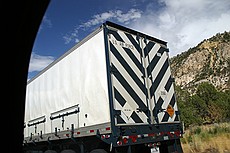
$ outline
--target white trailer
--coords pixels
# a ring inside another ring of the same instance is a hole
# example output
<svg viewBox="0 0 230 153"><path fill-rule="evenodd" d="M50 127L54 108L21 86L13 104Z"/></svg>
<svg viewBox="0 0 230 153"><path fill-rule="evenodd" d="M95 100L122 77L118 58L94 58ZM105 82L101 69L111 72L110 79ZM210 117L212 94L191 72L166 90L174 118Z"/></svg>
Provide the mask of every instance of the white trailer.
<svg viewBox="0 0 230 153"><path fill-rule="evenodd" d="M145 34L111 22L107 21L63 55L48 66L36 76L28 81L26 93L24 140L23 144L25 152L32 151L40 151L47 152L51 150L57 152L70 149L77 153L130 152L147 152L159 148L159 152L182 152L180 141L183 131L179 116L173 84L174 79L172 78L170 69L167 42L155 38Z"/></svg>

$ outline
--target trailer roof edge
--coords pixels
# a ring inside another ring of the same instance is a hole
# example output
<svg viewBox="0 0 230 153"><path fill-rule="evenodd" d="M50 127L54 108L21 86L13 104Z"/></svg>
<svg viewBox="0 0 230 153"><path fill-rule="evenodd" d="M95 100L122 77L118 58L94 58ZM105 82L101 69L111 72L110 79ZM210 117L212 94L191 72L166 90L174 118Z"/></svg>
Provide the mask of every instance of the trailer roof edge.
<svg viewBox="0 0 230 153"><path fill-rule="evenodd" d="M139 31L134 30L126 27L122 26L110 21L106 21L104 24L118 29L124 31L126 31L132 34L136 35L138 33L140 36L145 37L148 39L153 41L164 45L167 46L167 42L156 38L152 36L146 34Z"/></svg>

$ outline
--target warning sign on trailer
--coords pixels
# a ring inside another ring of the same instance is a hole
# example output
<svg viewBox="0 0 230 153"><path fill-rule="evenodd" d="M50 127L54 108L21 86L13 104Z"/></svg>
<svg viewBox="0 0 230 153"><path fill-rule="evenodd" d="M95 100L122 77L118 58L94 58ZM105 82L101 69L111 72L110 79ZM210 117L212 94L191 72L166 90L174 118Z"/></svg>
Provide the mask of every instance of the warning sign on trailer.
<svg viewBox="0 0 230 153"><path fill-rule="evenodd" d="M172 116L173 118L174 112L174 108L170 105L169 104L167 108L167 112L171 118Z"/></svg>

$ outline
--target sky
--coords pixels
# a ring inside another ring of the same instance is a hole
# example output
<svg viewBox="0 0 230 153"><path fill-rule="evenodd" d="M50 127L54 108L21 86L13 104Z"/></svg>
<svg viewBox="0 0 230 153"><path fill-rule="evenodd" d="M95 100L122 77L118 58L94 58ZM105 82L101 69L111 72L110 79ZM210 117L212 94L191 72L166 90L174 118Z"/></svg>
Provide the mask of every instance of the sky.
<svg viewBox="0 0 230 153"><path fill-rule="evenodd" d="M177 55L195 46L202 41L211 37L217 33L221 33L225 31L230 31L230 0L81 0L51 0L49 5L45 13L35 40L31 56L29 67L28 79L30 79L39 73L43 69L70 49L89 34L96 28L106 21L110 21L135 30L159 39L166 41L169 49L169 56L172 57Z"/></svg>

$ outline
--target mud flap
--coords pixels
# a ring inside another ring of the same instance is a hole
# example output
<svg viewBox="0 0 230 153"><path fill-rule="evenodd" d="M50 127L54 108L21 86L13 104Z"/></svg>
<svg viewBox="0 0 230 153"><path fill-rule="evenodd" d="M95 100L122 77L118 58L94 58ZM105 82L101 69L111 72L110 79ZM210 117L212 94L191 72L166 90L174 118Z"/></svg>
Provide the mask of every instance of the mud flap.
<svg viewBox="0 0 230 153"><path fill-rule="evenodd" d="M160 153L183 153L183 150L181 144L180 139L177 139L173 140L167 141L163 143L162 144L160 147Z"/></svg>

